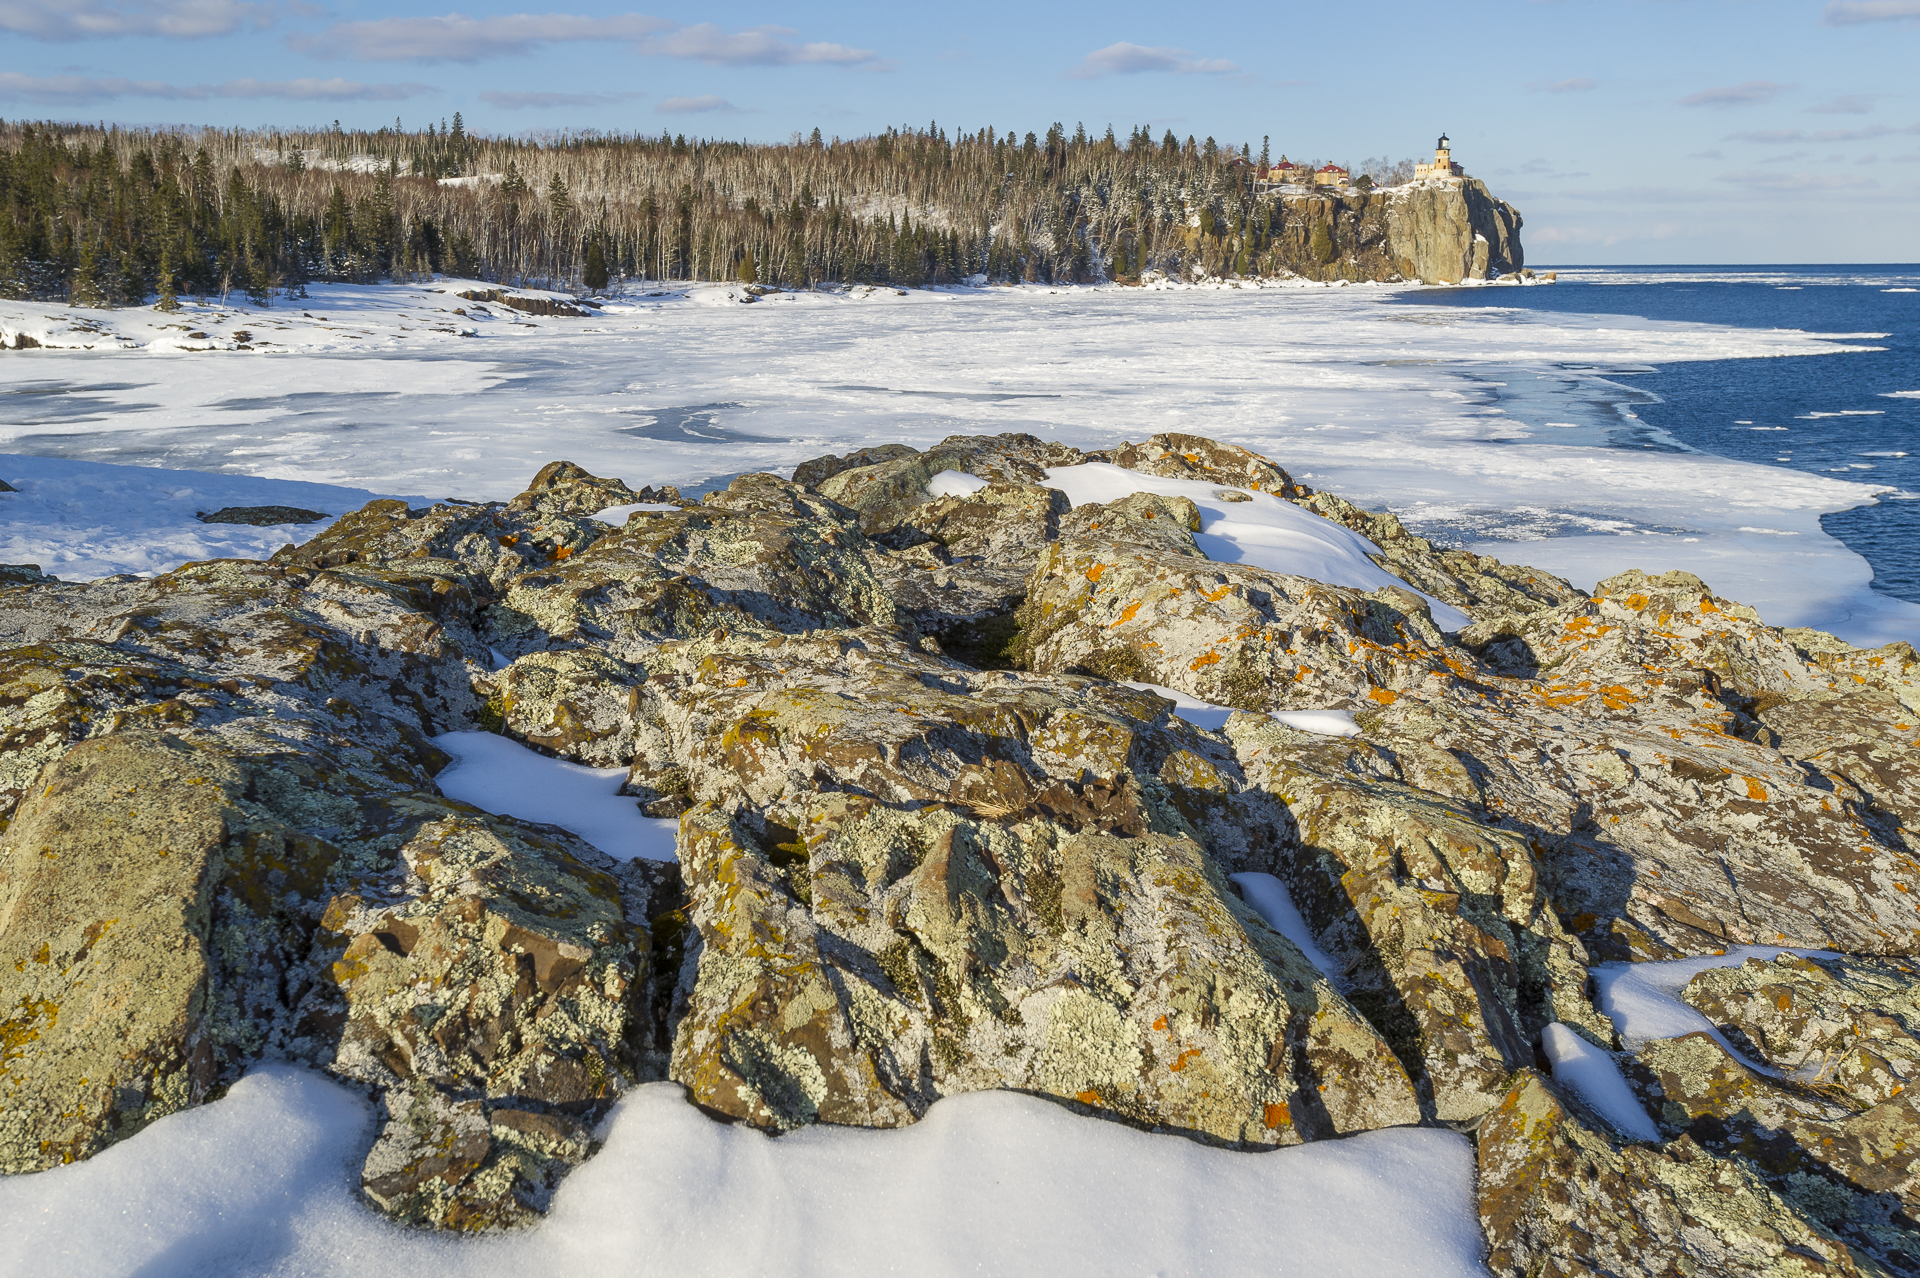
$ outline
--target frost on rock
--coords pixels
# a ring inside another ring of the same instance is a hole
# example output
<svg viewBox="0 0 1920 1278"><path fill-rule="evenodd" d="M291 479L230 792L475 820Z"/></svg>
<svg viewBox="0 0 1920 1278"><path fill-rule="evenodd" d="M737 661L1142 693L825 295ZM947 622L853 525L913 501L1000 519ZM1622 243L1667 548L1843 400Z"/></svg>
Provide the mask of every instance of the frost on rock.
<svg viewBox="0 0 1920 1278"><path fill-rule="evenodd" d="M0 1162L19 1173L87 1157L164 1115L218 1096L252 1062L287 1057L366 1089L379 1122L360 1169L365 1199L398 1220L457 1231L520 1224L544 1212L616 1099L636 1083L668 1077L708 1114L778 1133L817 1123L897 1128L956 1094L1008 1088L1143 1130L1252 1150L1422 1123L1476 1133L1491 1268L1507 1273L1920 1273L1914 891L1920 658L1905 644L1862 650L1813 631L1775 629L1687 573L1620 572L1587 596L1551 575L1436 547L1238 447L1178 434L1091 454L1017 434L858 450L688 500L554 462L504 504L373 502L264 562L221 560L84 585L10 572L0 599ZM442 734L484 732L586 766L648 818L678 818L678 862L616 861L574 835L441 795ZM1718 1032L1623 1045L1593 998L1592 964L1705 956L1755 944L1830 951L1702 973L1684 994ZM1543 1036L1626 1078L1660 1136L1629 1143L1541 1075ZM1301 535L1366 589L1209 557L1253 527ZM1315 962L1240 899L1232 875L1281 879L1314 943ZM1156 689L1230 710L1203 729ZM1350 726L1350 736L1306 732L1275 716Z"/></svg>

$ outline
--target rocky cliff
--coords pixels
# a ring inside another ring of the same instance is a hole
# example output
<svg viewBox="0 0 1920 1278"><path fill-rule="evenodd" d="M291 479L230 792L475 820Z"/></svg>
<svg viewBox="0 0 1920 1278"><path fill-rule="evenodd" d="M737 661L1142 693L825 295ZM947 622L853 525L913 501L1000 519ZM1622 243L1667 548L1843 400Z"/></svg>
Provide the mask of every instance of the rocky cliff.
<svg viewBox="0 0 1920 1278"><path fill-rule="evenodd" d="M1175 434L1093 455L1019 435L867 449L686 501L555 463L507 504L370 505L268 561L191 563L155 579L74 584L17 571L0 604L0 1169L19 1174L90 1156L166 1114L212 1099L256 1060L291 1058L367 1089L381 1120L361 1171L367 1201L403 1222L471 1230L535 1218L624 1089L667 1076L709 1114L778 1132L821 1122L890 1128L915 1122L940 1096L1007 1087L1177 1139L1263 1150L1398 1125L1439 1124L1473 1134L1490 1267L1498 1274L1920 1274L1920 910L1913 830L1920 826L1920 657L1906 644L1862 651L1816 631L1775 629L1689 574L1622 571L1589 596L1550 574L1432 545L1242 449ZM678 863L618 862L565 831L490 814L437 793L438 732L497 731L553 756L627 768L626 792L649 815L679 817ZM1368 536L1398 584L1365 591L1205 556L1192 500L1146 493L1072 508L1045 469L1088 461L1209 486L1222 500L1288 502ZM1719 1032L1627 1044L1594 999L1594 964L1704 955L1755 942L1836 952L1703 973L1684 995ZM1629 1131L1545 1069L1552 1034L1618 1066L1646 1109ZM1282 878L1329 962L1324 971L1239 897L1232 874ZM1119 681L1163 685L1234 709L1219 731L1176 718L1170 700ZM1358 736L1301 732L1273 711L1347 709ZM927 480L952 469L986 481L976 492L934 498ZM1468 613L1470 626L1442 631L1419 591ZM591 514L651 499L616 529Z"/></svg>
<svg viewBox="0 0 1920 1278"><path fill-rule="evenodd" d="M1415 280L1431 283L1452 283L1518 272L1525 264L1519 236L1523 218L1512 206L1495 198L1478 178L1454 182L1423 182L1361 194L1282 196L1272 240L1278 265L1307 279L1363 281Z"/></svg>

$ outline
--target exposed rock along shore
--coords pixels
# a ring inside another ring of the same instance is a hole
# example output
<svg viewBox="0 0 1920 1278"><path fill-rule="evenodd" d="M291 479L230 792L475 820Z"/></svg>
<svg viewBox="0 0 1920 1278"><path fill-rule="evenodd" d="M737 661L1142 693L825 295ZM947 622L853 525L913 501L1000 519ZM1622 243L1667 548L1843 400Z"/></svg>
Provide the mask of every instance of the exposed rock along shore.
<svg viewBox="0 0 1920 1278"><path fill-rule="evenodd" d="M255 1060L291 1058L367 1088L382 1124L362 1170L367 1200L402 1222L469 1230L535 1219L625 1088L665 1076L712 1115L780 1132L815 1122L898 1127L955 1092L1016 1087L1105 1118L1205 1142L1261 1149L1422 1122L1473 1133L1490 1264L1497 1274L1920 1273L1920 1117L1908 1086L1920 1072L1918 657L1907 644L1862 651L1816 631L1775 629L1687 573L1622 572L1588 595L1550 574L1432 545L1240 448L1167 434L1095 455L1025 436L956 437L922 453L894 444L737 481L697 503L554 463L507 504L373 502L269 560L192 563L159 577L76 584L10 571L0 609L0 1168L20 1174L87 1157L165 1115L216 1097ZM485 728L559 757L629 770L625 790L648 815L679 817L679 864L615 860L567 832L491 814L439 795L437 733ZM1366 591L1205 556L1193 501L1150 493L1072 508L1046 469L1092 462L1214 486L1223 499L1291 503L1369 537L1393 584ZM1747 943L1841 952L1705 972L1685 995L1722 1033L1627 1044L1594 1000L1593 964L1714 954ZM1540 1038L1555 1023L1613 1056L1661 1134L1636 1140L1550 1075ZM1235 873L1282 878L1330 963L1324 972L1240 898ZM1236 711L1210 732L1128 683L1159 684ZM1297 732L1269 711L1351 710L1358 736ZM928 485L951 470L977 490L935 498ZM1443 631L1429 597L1471 618ZM652 502L612 528L595 511Z"/></svg>
<svg viewBox="0 0 1920 1278"><path fill-rule="evenodd" d="M1433 284L1453 284L1521 273L1525 261L1519 233L1524 221L1516 208L1494 196L1479 178L1417 182L1373 191L1280 196L1273 238L1280 264L1296 275L1316 281L1415 281Z"/></svg>

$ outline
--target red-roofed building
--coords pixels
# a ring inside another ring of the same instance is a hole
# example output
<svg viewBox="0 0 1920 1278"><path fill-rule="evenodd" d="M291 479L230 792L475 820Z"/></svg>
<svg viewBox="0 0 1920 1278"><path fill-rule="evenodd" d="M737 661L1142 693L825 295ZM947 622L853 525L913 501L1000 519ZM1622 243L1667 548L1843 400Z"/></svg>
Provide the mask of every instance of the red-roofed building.
<svg viewBox="0 0 1920 1278"><path fill-rule="evenodd" d="M1330 162L1313 173L1313 180L1317 185L1334 186L1343 186L1349 184L1349 171Z"/></svg>

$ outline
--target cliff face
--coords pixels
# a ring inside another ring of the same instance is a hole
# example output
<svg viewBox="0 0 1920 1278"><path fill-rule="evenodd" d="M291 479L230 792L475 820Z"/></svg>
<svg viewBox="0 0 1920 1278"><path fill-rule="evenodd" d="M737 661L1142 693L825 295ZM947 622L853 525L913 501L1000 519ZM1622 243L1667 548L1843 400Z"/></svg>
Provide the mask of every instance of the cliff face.
<svg viewBox="0 0 1920 1278"><path fill-rule="evenodd" d="M1429 183L1364 194L1281 197L1273 241L1282 266L1312 280L1380 281L1402 279L1448 284L1518 271L1525 262L1519 238L1522 216L1510 205L1493 197L1482 181L1470 177L1459 184Z"/></svg>

